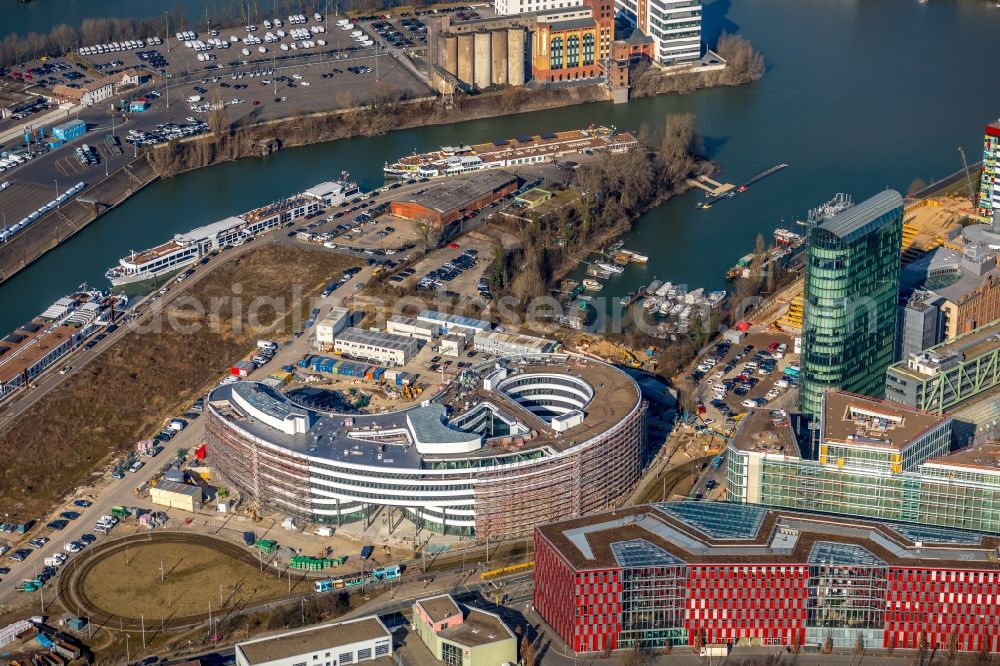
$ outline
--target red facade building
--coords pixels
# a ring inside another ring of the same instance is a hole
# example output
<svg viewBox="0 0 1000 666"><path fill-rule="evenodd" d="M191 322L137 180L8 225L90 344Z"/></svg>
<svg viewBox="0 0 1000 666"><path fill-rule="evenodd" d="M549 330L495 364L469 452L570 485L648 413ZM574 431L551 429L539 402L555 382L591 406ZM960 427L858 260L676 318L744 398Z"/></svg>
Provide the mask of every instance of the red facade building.
<svg viewBox="0 0 1000 666"><path fill-rule="evenodd" d="M597 652L627 648L637 641L645 648L658 648L665 644L734 644L741 641L767 645L823 644L831 639L836 647L852 648L859 639L868 647L947 649L952 644L960 651L1000 651L1000 570L998 537L954 530L862 521L728 503L674 502L632 508L536 527L534 608L575 652Z"/></svg>

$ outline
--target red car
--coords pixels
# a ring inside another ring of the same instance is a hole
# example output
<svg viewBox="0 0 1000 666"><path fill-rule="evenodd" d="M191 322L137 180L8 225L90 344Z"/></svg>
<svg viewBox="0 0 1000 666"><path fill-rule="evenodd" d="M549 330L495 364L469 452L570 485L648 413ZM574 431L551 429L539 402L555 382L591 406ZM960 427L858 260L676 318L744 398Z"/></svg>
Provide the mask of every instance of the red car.
<svg viewBox="0 0 1000 666"><path fill-rule="evenodd" d="M447 246L451 249L459 249L459 245L455 243L449 243L449 246Z"/></svg>
<svg viewBox="0 0 1000 666"><path fill-rule="evenodd" d="M256 106L260 105L261 102L258 100L254 100L252 104L254 106Z"/></svg>

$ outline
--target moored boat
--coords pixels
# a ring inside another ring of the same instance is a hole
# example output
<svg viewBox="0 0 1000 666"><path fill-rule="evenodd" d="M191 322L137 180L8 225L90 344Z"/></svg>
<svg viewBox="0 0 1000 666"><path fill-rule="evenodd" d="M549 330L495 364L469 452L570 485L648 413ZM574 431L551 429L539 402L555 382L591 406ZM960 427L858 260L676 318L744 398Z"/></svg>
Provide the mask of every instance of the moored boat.
<svg viewBox="0 0 1000 666"><path fill-rule="evenodd" d="M596 265L601 269L607 271L608 273L619 274L623 273L624 269L622 267L612 263L602 262L598 262Z"/></svg>
<svg viewBox="0 0 1000 666"><path fill-rule="evenodd" d="M601 283L596 280L590 279L584 279L583 282L584 288L589 291L599 291L604 288Z"/></svg>

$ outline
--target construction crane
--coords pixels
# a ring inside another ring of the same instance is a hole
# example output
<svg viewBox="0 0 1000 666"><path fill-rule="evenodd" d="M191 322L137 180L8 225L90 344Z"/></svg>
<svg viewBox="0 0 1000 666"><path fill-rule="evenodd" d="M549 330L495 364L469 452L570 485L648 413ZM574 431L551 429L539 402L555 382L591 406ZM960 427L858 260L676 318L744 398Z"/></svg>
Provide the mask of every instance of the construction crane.
<svg viewBox="0 0 1000 666"><path fill-rule="evenodd" d="M962 146L958 146L958 150L961 156L969 188L970 196L974 206L976 202L976 195L964 150Z"/></svg>

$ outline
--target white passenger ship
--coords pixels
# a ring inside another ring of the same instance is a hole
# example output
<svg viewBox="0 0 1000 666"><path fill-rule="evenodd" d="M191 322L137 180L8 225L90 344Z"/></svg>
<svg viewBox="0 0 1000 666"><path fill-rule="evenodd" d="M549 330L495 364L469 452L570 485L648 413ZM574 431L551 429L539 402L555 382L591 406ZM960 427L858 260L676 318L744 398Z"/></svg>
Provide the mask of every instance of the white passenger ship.
<svg viewBox="0 0 1000 666"><path fill-rule="evenodd" d="M178 272L214 250L240 245L258 234L320 211L322 207L334 206L361 193L357 184L346 180L346 171L344 180L321 183L299 194L236 216L177 235L170 241L140 252L132 252L106 271L106 276L113 286L118 286L146 282Z"/></svg>

